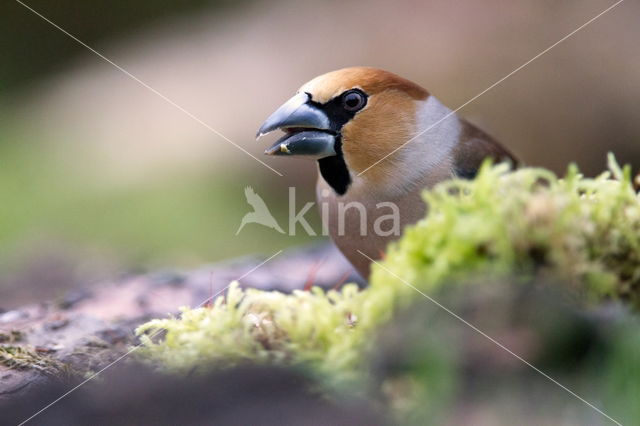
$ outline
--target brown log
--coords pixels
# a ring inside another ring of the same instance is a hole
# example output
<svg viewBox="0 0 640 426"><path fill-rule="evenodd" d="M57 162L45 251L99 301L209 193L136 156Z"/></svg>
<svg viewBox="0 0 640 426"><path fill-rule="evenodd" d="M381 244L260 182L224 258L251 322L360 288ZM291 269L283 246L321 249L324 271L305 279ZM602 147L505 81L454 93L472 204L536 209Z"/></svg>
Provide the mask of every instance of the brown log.
<svg viewBox="0 0 640 426"><path fill-rule="evenodd" d="M332 246L322 245L282 253L257 269L252 270L268 257L248 257L202 267L189 271L160 271L150 274L128 276L87 288L75 289L60 300L39 302L0 314L0 402L12 399L53 378L57 379L74 378L97 371L120 357L137 343L133 332L136 327L147 320L176 313L181 306L197 306L206 303L213 295L222 294L232 280L240 279L240 286L287 292L307 286L311 279L314 285L330 288L336 285L348 274L351 282L359 279L351 267Z"/></svg>

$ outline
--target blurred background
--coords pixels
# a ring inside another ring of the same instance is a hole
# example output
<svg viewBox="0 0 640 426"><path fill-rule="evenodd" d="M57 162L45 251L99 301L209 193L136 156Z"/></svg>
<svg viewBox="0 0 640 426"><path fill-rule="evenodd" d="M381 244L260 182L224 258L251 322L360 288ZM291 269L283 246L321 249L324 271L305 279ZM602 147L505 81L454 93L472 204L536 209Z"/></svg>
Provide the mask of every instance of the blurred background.
<svg viewBox="0 0 640 426"><path fill-rule="evenodd" d="M288 186L298 186L298 206L314 199L315 166L311 162L263 159L286 176L281 178L18 3L7 0L0 5L0 308L55 296L69 288L136 270L164 267L187 267L254 252L272 253L284 247L309 241L310 237L289 237L253 224L235 236L241 217L250 210L244 199L244 187L250 185L265 199L282 225L286 220ZM29 0L25 3L261 159L268 141L255 142L254 135L262 120L311 77L343 66L366 65L389 69L426 87L449 107L457 107L612 4L613 0L429 1L233 1L229 0L141 1ZM587 174L596 174L605 167L605 154L612 150L620 161L640 167L640 45L640 2L627 1L465 108L462 114L498 138L528 164L547 167L561 173L572 160ZM315 210L306 216L318 223Z"/></svg>

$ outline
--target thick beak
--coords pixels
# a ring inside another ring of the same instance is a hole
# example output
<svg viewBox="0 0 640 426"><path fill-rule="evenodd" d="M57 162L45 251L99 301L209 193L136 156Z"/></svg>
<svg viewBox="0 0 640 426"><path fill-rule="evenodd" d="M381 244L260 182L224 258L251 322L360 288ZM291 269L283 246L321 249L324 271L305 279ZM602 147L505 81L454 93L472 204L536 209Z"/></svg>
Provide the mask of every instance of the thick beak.
<svg viewBox="0 0 640 426"><path fill-rule="evenodd" d="M335 148L335 133L331 132L330 121L324 112L308 103L309 95L305 93L298 93L274 112L264 123L258 131L257 138L278 129L284 130L286 134L264 152L269 155L297 155L311 157L317 159L336 155Z"/></svg>

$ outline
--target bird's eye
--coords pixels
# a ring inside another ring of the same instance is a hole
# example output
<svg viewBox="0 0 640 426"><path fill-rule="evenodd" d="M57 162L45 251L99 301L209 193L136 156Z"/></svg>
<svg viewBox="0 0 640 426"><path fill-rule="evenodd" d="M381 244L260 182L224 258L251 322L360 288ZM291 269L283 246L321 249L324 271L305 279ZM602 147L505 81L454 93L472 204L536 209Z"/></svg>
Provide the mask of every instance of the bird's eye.
<svg viewBox="0 0 640 426"><path fill-rule="evenodd" d="M366 102L366 98L364 94L357 90L351 90L344 93L342 99L343 107L348 111L353 112L357 111L361 109L365 106Z"/></svg>

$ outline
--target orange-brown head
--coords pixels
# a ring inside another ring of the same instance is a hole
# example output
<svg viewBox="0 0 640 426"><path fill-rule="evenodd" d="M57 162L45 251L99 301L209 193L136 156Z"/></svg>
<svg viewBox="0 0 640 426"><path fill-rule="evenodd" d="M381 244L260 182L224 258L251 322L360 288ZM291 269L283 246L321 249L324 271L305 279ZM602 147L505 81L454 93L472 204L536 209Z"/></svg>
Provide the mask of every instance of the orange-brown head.
<svg viewBox="0 0 640 426"><path fill-rule="evenodd" d="M280 128L286 134L265 152L272 155L299 155L317 158L322 176L338 195L344 195L349 189L362 183L368 188L383 188L396 193L424 181L424 176L439 170L439 176L450 174L453 151L463 131L461 122L451 111L441 104L422 87L393 73L370 67L350 67L327 73L317 77L302 86L295 95L268 118L258 132L258 136ZM415 138L410 149L400 149ZM438 125L430 129L431 124Z"/></svg>

